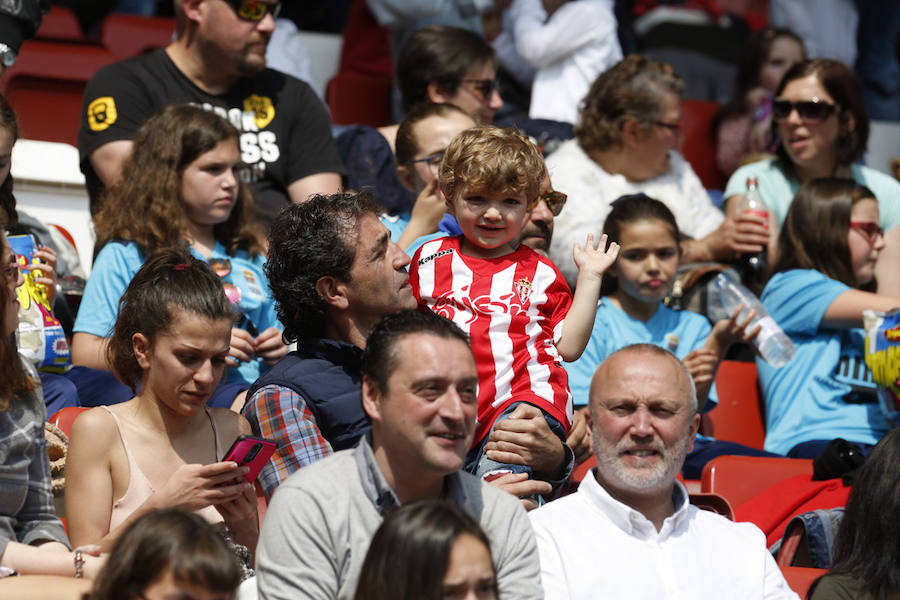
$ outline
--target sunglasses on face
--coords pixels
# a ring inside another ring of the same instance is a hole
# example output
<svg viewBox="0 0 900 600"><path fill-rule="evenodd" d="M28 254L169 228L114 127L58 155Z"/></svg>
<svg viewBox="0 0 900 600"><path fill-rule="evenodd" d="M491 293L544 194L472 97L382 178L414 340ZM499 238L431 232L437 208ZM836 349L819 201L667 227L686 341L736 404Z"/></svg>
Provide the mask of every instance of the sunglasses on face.
<svg viewBox="0 0 900 600"><path fill-rule="evenodd" d="M567 199L567 194L553 190L548 190L548 191L535 197L527 206L527 211L532 211L540 201L544 201L550 211L554 217L559 215L565 204Z"/></svg>
<svg viewBox="0 0 900 600"><path fill-rule="evenodd" d="M883 236L884 232L877 222L866 222L850 221L850 228L857 231L871 243L873 243L879 236Z"/></svg>
<svg viewBox="0 0 900 600"><path fill-rule="evenodd" d="M268 13L272 13L273 19L278 17L281 9L281 1L269 4L259 0L225 0L233 9L239 18L246 21L255 22L262 21Z"/></svg>
<svg viewBox="0 0 900 600"><path fill-rule="evenodd" d="M473 89L480 95L483 100L487 100L491 94L498 86L498 82L494 79L462 79L462 83L471 84Z"/></svg>
<svg viewBox="0 0 900 600"><path fill-rule="evenodd" d="M838 112L840 109L839 105L827 102L814 97L810 100L795 102L776 99L772 105L772 114L774 119L779 121L787 119L794 110L796 110L801 119L808 122L818 122L823 121L828 118L831 114Z"/></svg>

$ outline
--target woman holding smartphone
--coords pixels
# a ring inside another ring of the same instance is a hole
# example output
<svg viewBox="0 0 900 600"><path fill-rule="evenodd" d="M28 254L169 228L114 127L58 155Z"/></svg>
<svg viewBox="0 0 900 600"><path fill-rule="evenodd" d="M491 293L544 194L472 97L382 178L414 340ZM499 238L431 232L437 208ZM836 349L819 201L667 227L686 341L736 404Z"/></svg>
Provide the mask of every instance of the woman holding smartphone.
<svg viewBox="0 0 900 600"><path fill-rule="evenodd" d="M73 425L67 462L66 505L70 537L76 545L94 543L108 551L121 531L138 517L157 508L174 507L197 512L211 523L222 523L235 540L253 552L259 534L253 485L245 477L248 469L231 461L219 461L236 437L251 432L246 419L226 408L211 408L206 405L225 369L234 314L220 279L208 265L183 248L170 248L153 254L134 277L120 300L117 321L107 349L107 359L118 377L136 392L131 401L95 408L80 415Z"/></svg>

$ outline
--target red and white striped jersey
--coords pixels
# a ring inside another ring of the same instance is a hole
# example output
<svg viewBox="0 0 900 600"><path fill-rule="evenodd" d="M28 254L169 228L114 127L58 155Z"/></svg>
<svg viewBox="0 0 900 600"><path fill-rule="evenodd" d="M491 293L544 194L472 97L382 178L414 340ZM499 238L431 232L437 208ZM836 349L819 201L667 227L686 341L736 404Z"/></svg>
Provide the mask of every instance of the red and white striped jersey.
<svg viewBox="0 0 900 600"><path fill-rule="evenodd" d="M495 419L509 403L522 401L535 405L555 418L568 430L571 425L573 405L566 372L554 343L560 338L563 321L572 303L572 293L560 272L551 261L522 244L516 252L494 259L475 258L460 253L460 237L447 237L427 242L415 253L410 270L410 283L420 305L452 320L469 335L478 371L478 424L473 444L477 444L489 431Z"/></svg>

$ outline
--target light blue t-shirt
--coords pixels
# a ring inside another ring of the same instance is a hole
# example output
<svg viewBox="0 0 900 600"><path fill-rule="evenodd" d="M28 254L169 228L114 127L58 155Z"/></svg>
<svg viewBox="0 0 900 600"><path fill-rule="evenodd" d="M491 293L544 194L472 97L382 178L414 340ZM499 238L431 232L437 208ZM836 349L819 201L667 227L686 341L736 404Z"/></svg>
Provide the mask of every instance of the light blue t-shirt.
<svg viewBox="0 0 900 600"><path fill-rule="evenodd" d="M639 343L650 343L670 351L681 360L688 354L703 345L711 331L711 325L704 316L688 311L675 311L660 303L658 310L646 323L632 317L608 300L600 299L591 336L586 348L578 360L564 364L569 377L569 386L576 406L587 405L591 380L597 368L612 353L628 345ZM710 410L717 404L716 387L712 386L703 413Z"/></svg>
<svg viewBox="0 0 900 600"><path fill-rule="evenodd" d="M761 300L766 309L796 345L795 357L785 366L777 369L757 357L758 374L766 406L767 433L765 443L765 450L785 454L799 443L816 440L829 440L839 437L855 442L874 445L889 429L873 394L876 387L864 361L864 333L862 329L827 328L821 325L825 312L836 298L851 288L816 271L798 269L776 274L765 287ZM859 403L867 398L872 402Z"/></svg>
<svg viewBox="0 0 900 600"><path fill-rule="evenodd" d="M794 196L800 187L799 181L792 177L788 177L778 161L769 159L748 164L738 169L729 179L724 194L725 198L745 193L746 189L746 181L748 177L756 177L758 181L758 189L765 203L774 212L779 228L782 225ZM851 167L852 178L858 183L867 187L874 193L879 206L880 225L885 231L889 231L895 227L900 226L900 182L879 171L854 163Z"/></svg>
<svg viewBox="0 0 900 600"><path fill-rule="evenodd" d="M132 242L113 241L104 246L93 263L92 272L85 289L73 330L105 338L110 336L116 320L119 300L133 277L144 263L145 259L137 245ZM217 241L211 257L207 259L190 247L191 254L198 259L208 263L212 260L230 260L231 272L222 278L223 283L235 285L240 291L240 310L246 319L243 328L256 330L257 334L270 327L283 328L277 318L274 301L263 268L266 259L261 255L251 258L244 250L230 256L224 247ZM259 356L250 361L226 370L225 383L240 382L252 383L269 367Z"/></svg>

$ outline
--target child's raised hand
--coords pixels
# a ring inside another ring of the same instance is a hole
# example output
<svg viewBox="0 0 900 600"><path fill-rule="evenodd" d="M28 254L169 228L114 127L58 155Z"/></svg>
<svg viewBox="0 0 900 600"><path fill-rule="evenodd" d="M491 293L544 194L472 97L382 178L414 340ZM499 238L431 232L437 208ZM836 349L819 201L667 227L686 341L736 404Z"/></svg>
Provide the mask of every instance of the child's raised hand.
<svg viewBox="0 0 900 600"><path fill-rule="evenodd" d="M600 278L603 274L616 260L620 246L615 242L610 242L607 248L607 235L603 234L595 247L593 234L588 234L585 246L583 250L580 244L575 244L573 250L573 256L575 263L579 270L579 277L583 274Z"/></svg>
<svg viewBox="0 0 900 600"><path fill-rule="evenodd" d="M696 387L707 386L711 384L714 378L719 361L719 356L715 351L703 348L701 348L691 352L681 360L690 373Z"/></svg>
<svg viewBox="0 0 900 600"><path fill-rule="evenodd" d="M714 325L710 336L715 338L718 344L721 348L726 349L732 344L741 342L750 343L754 340L761 330L761 324L748 330L749 325L756 316L756 312L751 309L743 320L739 320L741 311L745 308L743 304L739 304L729 319L723 319L719 321Z"/></svg>

